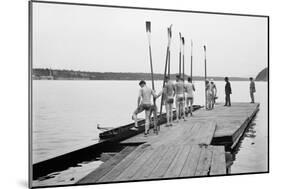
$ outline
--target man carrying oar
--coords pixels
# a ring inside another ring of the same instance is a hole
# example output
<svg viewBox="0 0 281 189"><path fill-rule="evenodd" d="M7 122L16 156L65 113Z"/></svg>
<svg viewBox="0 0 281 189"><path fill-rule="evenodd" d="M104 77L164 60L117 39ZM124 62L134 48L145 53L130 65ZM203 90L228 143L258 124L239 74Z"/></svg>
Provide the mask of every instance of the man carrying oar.
<svg viewBox="0 0 281 189"><path fill-rule="evenodd" d="M162 98L163 98L166 110L166 115L167 121L166 126L172 126L173 116L173 107L175 92L175 87L173 83L169 78L167 75L165 78L165 84L162 91Z"/></svg>
<svg viewBox="0 0 281 189"><path fill-rule="evenodd" d="M134 127L130 130L138 130L138 125L137 114L141 113L141 112L145 111L145 131L144 136L147 136L149 132L150 120L151 113L152 111L156 111L156 106L151 104L151 97L155 98L154 99L158 98L161 94L156 95L155 91L150 88L147 86L145 81L143 80L142 79L139 83L140 88L138 97L137 102L137 107L133 114L132 118L134 119L135 123L135 127Z"/></svg>
<svg viewBox="0 0 281 189"><path fill-rule="evenodd" d="M191 77L188 77L188 82L185 86L186 90L186 107L188 108L187 117L190 112L191 117L193 114L192 115L193 110L193 100L194 102L193 97L194 99L193 95L194 97L193 93L195 90L194 83L193 85Z"/></svg>
<svg viewBox="0 0 281 189"><path fill-rule="evenodd" d="M176 117L177 123L182 117L182 115L185 121L186 119L186 117L184 107L184 94L185 88L183 80L180 76L181 75L177 75L176 78L175 88L176 100Z"/></svg>

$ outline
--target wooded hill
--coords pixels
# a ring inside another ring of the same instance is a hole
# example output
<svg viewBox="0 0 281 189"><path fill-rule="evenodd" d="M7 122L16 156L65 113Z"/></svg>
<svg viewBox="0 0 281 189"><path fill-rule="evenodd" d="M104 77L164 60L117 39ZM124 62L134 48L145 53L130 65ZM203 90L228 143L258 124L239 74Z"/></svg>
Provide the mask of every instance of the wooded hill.
<svg viewBox="0 0 281 189"><path fill-rule="evenodd" d="M268 68L265 68L257 75L255 80L258 81L268 81Z"/></svg>
<svg viewBox="0 0 281 189"><path fill-rule="evenodd" d="M81 71L67 70L47 69L35 68L37 69L33 69L32 73L33 79L43 80L46 79L46 76L51 76L52 79L57 80L151 80L151 74L149 73L134 73L112 72L91 72ZM248 78L236 77L230 77L231 82L232 81L248 81ZM154 79L157 80L163 80L163 74L155 73L154 75ZM209 76L208 78L211 78L215 80L215 81L219 81L224 80L224 77ZM194 75L193 80L204 80L204 77L199 76L195 76ZM177 74L171 74L171 79L173 79L174 80ZM187 75L186 74L185 79L189 76Z"/></svg>

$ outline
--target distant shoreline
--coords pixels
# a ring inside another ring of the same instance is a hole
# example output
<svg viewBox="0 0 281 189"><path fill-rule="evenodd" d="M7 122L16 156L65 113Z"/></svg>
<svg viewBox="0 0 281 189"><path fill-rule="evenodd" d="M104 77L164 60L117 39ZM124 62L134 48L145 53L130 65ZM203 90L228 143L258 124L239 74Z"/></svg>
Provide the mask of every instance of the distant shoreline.
<svg viewBox="0 0 281 189"><path fill-rule="evenodd" d="M126 80L123 79L121 80L122 79L118 80L109 79L103 80L99 80L95 79L97 80L90 79L92 80L88 79L70 79L64 78L66 79L60 78L62 79L32 79L35 81L44 81L48 80L61 81L141 81L139 80L134 79ZM231 78L229 79L231 83L233 81L235 82L236 81L243 81L245 82L250 80L246 79L248 80L233 80ZM261 81L254 81L257 82L269 82L267 81L259 80ZM199 80L193 79L193 81L205 81L203 80ZM218 81L225 81L223 80L214 80L215 82ZM148 80L144 80L147 81L151 81L151 79L146 79ZM163 79L161 80L153 80L156 81L163 81Z"/></svg>
<svg viewBox="0 0 281 189"><path fill-rule="evenodd" d="M147 80L151 80L151 76L150 73L136 73L114 72L89 72L81 71L65 70L49 69L45 69L37 68L32 70L32 79L35 80ZM228 78L232 81L249 81L249 79L244 77L230 77ZM164 76L163 74L155 73L154 76L154 80L159 81L159 80L163 80ZM209 76L208 79L212 78L216 81L223 81L225 77L213 76ZM200 76L193 76L193 80L198 81L204 81L204 77ZM171 74L171 79L174 80L177 74ZM190 76L189 75L185 75L185 79Z"/></svg>

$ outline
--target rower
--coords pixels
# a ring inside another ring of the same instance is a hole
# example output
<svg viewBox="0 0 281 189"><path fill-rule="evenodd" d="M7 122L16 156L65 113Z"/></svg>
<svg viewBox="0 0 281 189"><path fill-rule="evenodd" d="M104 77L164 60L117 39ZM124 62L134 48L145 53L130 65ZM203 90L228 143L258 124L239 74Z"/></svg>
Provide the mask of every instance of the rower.
<svg viewBox="0 0 281 189"><path fill-rule="evenodd" d="M184 120L186 120L185 116L184 103L184 90L185 92L184 88L185 88L183 80L180 76L181 75L177 75L176 78L175 88L176 102L176 118L177 122L183 117Z"/></svg>
<svg viewBox="0 0 281 189"><path fill-rule="evenodd" d="M132 118L133 118L135 122L135 126L130 130L138 130L138 125L137 114L141 113L141 112L145 111L145 131L144 135L146 136L149 134L149 130L150 122L151 112L156 110L156 106L152 105L151 101L151 97L157 98L162 94L156 95L155 91L154 91L145 84L147 83L143 80L142 79L139 83L140 88L138 97L137 102L137 107L133 114Z"/></svg>

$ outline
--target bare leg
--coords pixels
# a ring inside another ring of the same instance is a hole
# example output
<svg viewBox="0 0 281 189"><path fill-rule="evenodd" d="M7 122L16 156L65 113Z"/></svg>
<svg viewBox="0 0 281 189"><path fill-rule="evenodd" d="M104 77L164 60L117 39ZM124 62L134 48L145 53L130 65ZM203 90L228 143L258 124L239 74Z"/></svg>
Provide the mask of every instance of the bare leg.
<svg viewBox="0 0 281 189"><path fill-rule="evenodd" d="M153 116L154 120L153 118L154 122L154 130L156 133L157 134L158 134L158 130L160 130L159 126L158 128L157 117L157 107L153 107L155 108L153 111Z"/></svg>
<svg viewBox="0 0 281 189"><path fill-rule="evenodd" d="M192 117L193 106L192 108L193 103L193 99L192 98L188 98L187 100L188 114L190 113Z"/></svg>
<svg viewBox="0 0 281 189"><path fill-rule="evenodd" d="M135 123L135 127L138 127L138 123L137 114L137 110L133 112L133 116L132 117Z"/></svg>
<svg viewBox="0 0 281 189"><path fill-rule="evenodd" d="M178 122L179 121L180 109L180 104L177 100L176 103L176 121Z"/></svg>
<svg viewBox="0 0 281 189"><path fill-rule="evenodd" d="M213 105L213 96L211 96L210 99L210 107L212 110L214 106Z"/></svg>
<svg viewBox="0 0 281 189"><path fill-rule="evenodd" d="M173 109L172 111L173 107L173 104L169 104L169 108L170 120L170 125L172 125L173 117Z"/></svg>
<svg viewBox="0 0 281 189"><path fill-rule="evenodd" d="M208 108L210 111L212 107L211 102L212 104L212 100L211 96L208 96Z"/></svg>
<svg viewBox="0 0 281 189"><path fill-rule="evenodd" d="M169 126L170 120L170 113L169 104L167 103L165 104L166 112L166 119L167 121L166 126Z"/></svg>
<svg viewBox="0 0 281 189"><path fill-rule="evenodd" d="M190 101L190 113L192 117L193 111L193 98L191 98Z"/></svg>
<svg viewBox="0 0 281 189"><path fill-rule="evenodd" d="M181 102L182 106L182 112L184 121L186 121L185 107L185 101L183 101Z"/></svg>
<svg viewBox="0 0 281 189"><path fill-rule="evenodd" d="M146 109L145 114L145 135L149 133L148 132L150 124L150 115L151 115L150 111L147 111Z"/></svg>
<svg viewBox="0 0 281 189"><path fill-rule="evenodd" d="M189 106L190 102L189 104L190 100L191 99L187 98L186 103L187 113L187 117L190 112L190 108Z"/></svg>

